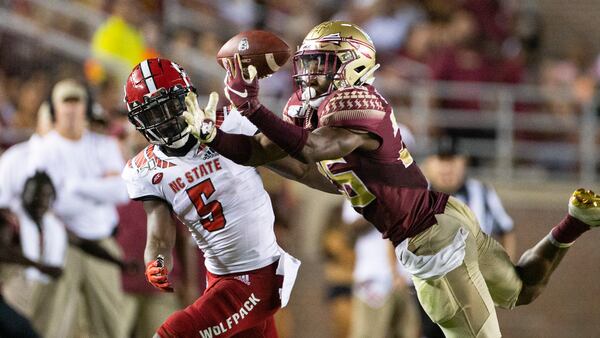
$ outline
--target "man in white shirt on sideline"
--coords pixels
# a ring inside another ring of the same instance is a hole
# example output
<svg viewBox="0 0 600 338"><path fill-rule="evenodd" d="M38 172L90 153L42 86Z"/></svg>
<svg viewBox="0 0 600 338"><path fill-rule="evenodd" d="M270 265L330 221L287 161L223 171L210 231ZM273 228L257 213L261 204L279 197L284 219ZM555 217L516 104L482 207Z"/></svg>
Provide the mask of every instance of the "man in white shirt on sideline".
<svg viewBox="0 0 600 338"><path fill-rule="evenodd" d="M113 236L118 223L116 205L128 201L126 186L120 177L120 172L124 164L117 142L112 138L88 130L86 118L87 92L82 85L70 79L59 82L54 86L51 97L51 101L54 123L54 129L45 136L40 147L36 147L34 156L35 168L47 172L55 185L58 197L54 207L55 213L65 224L68 230L80 238L98 244L115 257L120 257L120 250ZM68 248L65 269L62 278L66 280L56 291L65 302L58 302L54 311L61 314L61 320L52 323L45 334L50 337L72 337L79 313L80 297L84 297L90 334L99 337L122 337L126 335L121 318L123 294L121 287L119 265L98 258L73 247Z"/></svg>

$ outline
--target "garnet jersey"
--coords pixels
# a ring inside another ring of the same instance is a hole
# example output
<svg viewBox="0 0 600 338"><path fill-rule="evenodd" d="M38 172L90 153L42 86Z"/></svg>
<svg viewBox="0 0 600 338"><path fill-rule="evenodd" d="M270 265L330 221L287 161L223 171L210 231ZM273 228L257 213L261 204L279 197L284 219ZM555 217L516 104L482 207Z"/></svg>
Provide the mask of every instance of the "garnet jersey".
<svg viewBox="0 0 600 338"><path fill-rule="evenodd" d="M220 275L258 269L277 261L280 255L273 229L274 217L269 197L255 168L239 165L220 155L210 148L198 143L186 155L179 157L169 157L156 146L150 145L127 163L123 172L123 177L126 181L130 198L139 199L157 198L166 201L178 217L190 230L198 246L204 253L207 270L215 274ZM218 112L217 126L222 121L221 129L229 133L251 135L256 132L256 127L234 110L230 111Z"/></svg>
<svg viewBox="0 0 600 338"><path fill-rule="evenodd" d="M413 237L436 222L434 215L443 212L448 195L428 190L428 183L403 143L391 106L386 101L370 84L365 86L344 88L333 92L320 104L317 113L316 127L328 126L345 128L358 132L367 132L378 138L381 143L380 147L373 151L356 150L341 159L319 161L319 168L322 174L329 178L350 201L355 209L396 245L408 237ZM291 118L300 103L294 95L286 107L284 119L306 128L316 124L314 122Z"/></svg>

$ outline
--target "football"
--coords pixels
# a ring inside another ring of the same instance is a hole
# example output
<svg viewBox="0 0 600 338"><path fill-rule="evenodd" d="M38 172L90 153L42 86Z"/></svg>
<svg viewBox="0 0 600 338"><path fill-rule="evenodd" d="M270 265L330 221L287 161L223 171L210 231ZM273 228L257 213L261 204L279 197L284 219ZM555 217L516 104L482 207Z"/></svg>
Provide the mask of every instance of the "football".
<svg viewBox="0 0 600 338"><path fill-rule="evenodd" d="M271 32L258 30L252 30L239 33L230 39L222 46L217 54L217 62L223 67L223 59L233 59L234 53L239 53L243 69L250 65L256 66L258 78L263 78L277 71L281 66L285 65L291 54L291 50L287 43L275 34Z"/></svg>

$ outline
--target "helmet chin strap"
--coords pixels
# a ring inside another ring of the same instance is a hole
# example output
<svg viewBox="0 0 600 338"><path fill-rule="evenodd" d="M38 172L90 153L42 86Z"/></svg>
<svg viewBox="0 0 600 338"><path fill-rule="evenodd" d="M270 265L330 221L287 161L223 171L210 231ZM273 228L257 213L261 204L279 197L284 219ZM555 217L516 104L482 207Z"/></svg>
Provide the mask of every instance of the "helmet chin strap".
<svg viewBox="0 0 600 338"><path fill-rule="evenodd" d="M302 91L302 95L301 100L306 104L307 104L313 108L318 108L319 106L323 101L326 97L324 96L315 99L313 98L317 96L316 90L311 87L307 87Z"/></svg>
<svg viewBox="0 0 600 338"><path fill-rule="evenodd" d="M312 87L306 87L302 92L302 101L307 101L316 96L316 90Z"/></svg>
<svg viewBox="0 0 600 338"><path fill-rule="evenodd" d="M167 146L170 148L174 149L178 149L182 147L186 144L188 140L190 135L188 134L185 135L185 136L169 145Z"/></svg>

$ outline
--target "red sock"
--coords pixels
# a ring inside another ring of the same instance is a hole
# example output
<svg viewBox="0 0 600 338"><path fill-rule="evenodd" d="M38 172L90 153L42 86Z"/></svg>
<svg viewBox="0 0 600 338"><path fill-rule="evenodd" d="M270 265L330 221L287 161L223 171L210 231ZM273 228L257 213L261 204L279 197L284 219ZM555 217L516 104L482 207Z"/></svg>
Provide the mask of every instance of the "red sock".
<svg viewBox="0 0 600 338"><path fill-rule="evenodd" d="M562 221L551 230L551 235L557 242L565 244L571 243L575 241L579 236L585 232L590 229L590 226L583 222L569 215L567 215Z"/></svg>

